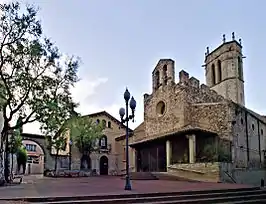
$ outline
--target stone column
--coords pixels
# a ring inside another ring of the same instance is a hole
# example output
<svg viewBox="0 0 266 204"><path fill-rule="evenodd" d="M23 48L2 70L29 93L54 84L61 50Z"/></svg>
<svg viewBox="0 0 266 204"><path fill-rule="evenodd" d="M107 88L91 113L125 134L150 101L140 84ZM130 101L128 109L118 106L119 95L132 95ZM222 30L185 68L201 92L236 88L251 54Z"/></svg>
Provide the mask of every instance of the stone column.
<svg viewBox="0 0 266 204"><path fill-rule="evenodd" d="M166 166L167 168L170 164L171 166L172 152L172 145L170 140L167 140L166 143Z"/></svg>
<svg viewBox="0 0 266 204"><path fill-rule="evenodd" d="M195 163L196 159L196 136L194 135L188 135L189 145L189 163Z"/></svg>
<svg viewBox="0 0 266 204"><path fill-rule="evenodd" d="M134 148L130 148L132 156L131 162L129 163L131 163L130 168L133 167L131 171L134 171L132 172L136 171L136 152Z"/></svg>

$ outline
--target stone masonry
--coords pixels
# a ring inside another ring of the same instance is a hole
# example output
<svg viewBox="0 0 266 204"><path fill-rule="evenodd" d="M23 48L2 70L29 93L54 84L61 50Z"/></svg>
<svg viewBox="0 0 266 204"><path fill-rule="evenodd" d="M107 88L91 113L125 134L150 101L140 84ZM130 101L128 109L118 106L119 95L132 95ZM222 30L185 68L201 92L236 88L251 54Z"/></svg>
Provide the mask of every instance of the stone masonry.
<svg viewBox="0 0 266 204"><path fill-rule="evenodd" d="M140 126L135 129L134 134L130 139L130 144L140 143L150 141L190 129L205 131L216 135L221 139L228 141L230 154L232 157L233 168L245 168L258 169L262 168L265 162L265 157L266 141L265 137L266 131L266 118L245 107L244 79L241 42L236 41L233 34L233 40L228 42L224 40L223 44L210 53L208 48L205 57L205 72L207 85L201 84L198 79L189 76L187 72L182 69L179 73L179 81L175 83L175 71L174 60L170 59L160 59L152 74L153 90L151 94L144 94L144 121ZM133 147L130 154L134 155ZM131 165L135 167L134 160ZM124 141L119 142L121 145Z"/></svg>

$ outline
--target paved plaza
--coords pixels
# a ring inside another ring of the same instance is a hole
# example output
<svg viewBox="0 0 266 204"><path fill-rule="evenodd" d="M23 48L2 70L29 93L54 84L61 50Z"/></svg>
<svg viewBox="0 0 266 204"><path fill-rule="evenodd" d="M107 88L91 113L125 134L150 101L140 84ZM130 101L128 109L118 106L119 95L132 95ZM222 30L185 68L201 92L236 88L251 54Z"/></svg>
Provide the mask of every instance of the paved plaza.
<svg viewBox="0 0 266 204"><path fill-rule="evenodd" d="M125 180L123 180L119 177L105 176L100 176L96 177L76 178L53 178L31 177L25 177L23 184L18 185L2 187L0 189L0 200L11 198L36 197L50 197L73 196L103 195L117 194L138 193L170 192L201 190L227 189L232 188L251 187L246 185L233 184L215 183L206 183L192 182L176 181L154 180L148 180L144 181L138 180L132 181L132 191L124 191Z"/></svg>

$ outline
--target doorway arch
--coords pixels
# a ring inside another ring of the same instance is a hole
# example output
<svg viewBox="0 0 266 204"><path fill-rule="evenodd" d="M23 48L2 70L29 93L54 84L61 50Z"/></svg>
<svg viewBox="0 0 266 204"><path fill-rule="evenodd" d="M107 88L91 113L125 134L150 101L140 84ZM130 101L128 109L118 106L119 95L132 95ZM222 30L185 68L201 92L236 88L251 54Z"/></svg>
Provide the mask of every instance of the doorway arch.
<svg viewBox="0 0 266 204"><path fill-rule="evenodd" d="M108 167L109 169L108 164L108 157L106 156L102 156L100 159L100 175L108 175Z"/></svg>

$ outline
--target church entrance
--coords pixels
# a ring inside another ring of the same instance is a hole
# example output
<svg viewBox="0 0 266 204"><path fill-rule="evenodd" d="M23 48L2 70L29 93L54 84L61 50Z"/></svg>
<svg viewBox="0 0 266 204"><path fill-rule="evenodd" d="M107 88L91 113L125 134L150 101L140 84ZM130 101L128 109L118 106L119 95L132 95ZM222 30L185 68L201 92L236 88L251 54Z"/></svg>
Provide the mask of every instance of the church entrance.
<svg viewBox="0 0 266 204"><path fill-rule="evenodd" d="M108 157L106 156L102 156L100 159L100 175L108 175Z"/></svg>
<svg viewBox="0 0 266 204"><path fill-rule="evenodd" d="M137 147L136 146L137 156L137 171L140 172L166 172L166 148L165 141L159 141L149 144L141 145Z"/></svg>

